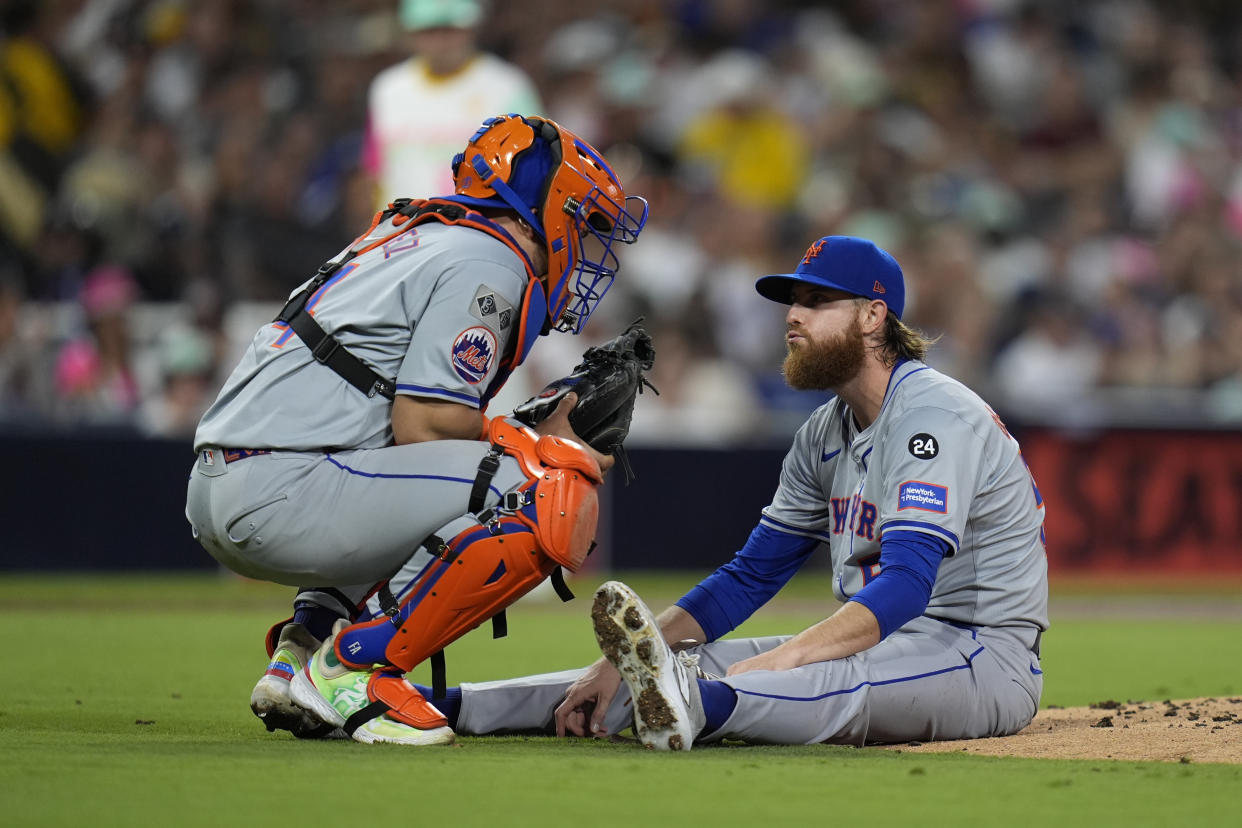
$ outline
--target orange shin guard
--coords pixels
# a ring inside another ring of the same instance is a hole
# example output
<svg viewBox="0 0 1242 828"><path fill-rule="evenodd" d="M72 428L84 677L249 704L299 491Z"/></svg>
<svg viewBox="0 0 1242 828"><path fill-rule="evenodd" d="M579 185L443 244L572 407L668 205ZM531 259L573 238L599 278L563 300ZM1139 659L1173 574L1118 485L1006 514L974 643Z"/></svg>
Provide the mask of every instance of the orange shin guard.
<svg viewBox="0 0 1242 828"><path fill-rule="evenodd" d="M411 588L399 607L390 615L347 628L336 639L336 653L342 662L359 670L383 663L408 671L461 636L496 615L535 587L560 565L575 572L589 552L598 520L597 484L602 480L598 465L583 448L572 441L546 436L499 418L488 423L491 441L517 460L529 481L507 494L495 508L469 521L469 525L433 552L437 557Z"/></svg>
<svg viewBox="0 0 1242 828"><path fill-rule="evenodd" d="M395 632L385 652L385 661L407 671L475 627L503 610L531 590L548 576L558 564L538 550L533 533L519 521L509 518L501 521L502 534L493 535L484 527L464 533L449 543L449 550L459 552L454 559L438 563L420 579L404 609L410 611Z"/></svg>

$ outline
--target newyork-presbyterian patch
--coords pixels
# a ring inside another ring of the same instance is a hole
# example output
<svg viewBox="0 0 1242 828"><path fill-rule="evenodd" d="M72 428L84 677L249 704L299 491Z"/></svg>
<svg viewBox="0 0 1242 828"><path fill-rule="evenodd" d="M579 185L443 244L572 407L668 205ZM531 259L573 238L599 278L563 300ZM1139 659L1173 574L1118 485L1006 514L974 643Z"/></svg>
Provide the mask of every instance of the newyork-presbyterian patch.
<svg viewBox="0 0 1242 828"><path fill-rule="evenodd" d="M947 513L947 501L948 491L947 487L920 481L907 481L899 485L898 502L898 510L909 509L916 509L944 514Z"/></svg>
<svg viewBox="0 0 1242 828"><path fill-rule="evenodd" d="M453 343L451 359L454 369L461 378L472 384L477 384L486 377L497 349L496 337L488 327L476 326L461 332Z"/></svg>

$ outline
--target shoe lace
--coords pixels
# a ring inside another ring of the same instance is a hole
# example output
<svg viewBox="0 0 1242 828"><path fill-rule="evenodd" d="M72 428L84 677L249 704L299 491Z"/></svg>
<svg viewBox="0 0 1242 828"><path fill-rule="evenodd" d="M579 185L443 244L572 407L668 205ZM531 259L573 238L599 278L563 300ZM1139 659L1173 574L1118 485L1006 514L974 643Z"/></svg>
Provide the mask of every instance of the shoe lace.
<svg viewBox="0 0 1242 828"><path fill-rule="evenodd" d="M715 680L721 678L707 672L700 667L700 654L686 651L680 651L676 653L676 658L685 669L693 674L696 678L700 678L708 680Z"/></svg>

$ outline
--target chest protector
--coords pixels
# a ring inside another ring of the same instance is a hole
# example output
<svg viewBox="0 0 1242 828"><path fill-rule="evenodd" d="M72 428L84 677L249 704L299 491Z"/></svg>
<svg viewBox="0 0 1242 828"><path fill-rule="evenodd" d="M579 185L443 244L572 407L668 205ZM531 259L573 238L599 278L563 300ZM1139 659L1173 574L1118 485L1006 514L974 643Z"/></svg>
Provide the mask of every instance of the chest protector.
<svg viewBox="0 0 1242 828"><path fill-rule="evenodd" d="M341 345L339 341L320 326L306 306L340 268L361 254L388 243L421 224L432 221L452 226L464 226L486 233L509 247L523 262L528 278L521 304L515 345L500 363L496 376L483 395L481 402L483 408L505 383L514 369L525 360L537 336L548 331L547 295L528 255L505 230L478 212L446 198L423 200L399 199L375 215L371 227L354 241L340 256L320 266L314 278L301 290L291 297L274 321L288 325L307 346L315 360L327 366L368 397L378 395L393 401L396 390L395 379L385 378Z"/></svg>

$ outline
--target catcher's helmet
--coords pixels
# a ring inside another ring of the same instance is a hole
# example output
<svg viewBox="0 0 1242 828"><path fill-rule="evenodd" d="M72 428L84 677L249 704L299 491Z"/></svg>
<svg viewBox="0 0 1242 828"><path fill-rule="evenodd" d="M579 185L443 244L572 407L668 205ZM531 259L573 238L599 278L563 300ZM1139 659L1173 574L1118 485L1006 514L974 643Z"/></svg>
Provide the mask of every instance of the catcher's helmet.
<svg viewBox="0 0 1242 828"><path fill-rule="evenodd" d="M579 333L614 278L618 264L614 243L634 243L646 222L648 206L644 198L626 195L619 179L599 153L579 137L549 119L511 114L487 119L469 141L465 151L452 159L456 199L475 206L502 206L516 211L544 240L548 255L547 293L550 325L557 330Z"/></svg>

